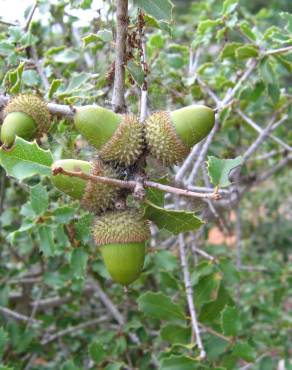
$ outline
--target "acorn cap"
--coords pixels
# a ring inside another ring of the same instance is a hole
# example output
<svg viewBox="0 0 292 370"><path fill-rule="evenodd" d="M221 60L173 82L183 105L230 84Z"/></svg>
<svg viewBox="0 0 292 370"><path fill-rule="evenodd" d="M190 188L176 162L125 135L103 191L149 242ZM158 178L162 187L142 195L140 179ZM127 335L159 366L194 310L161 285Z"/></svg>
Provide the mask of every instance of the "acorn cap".
<svg viewBox="0 0 292 370"><path fill-rule="evenodd" d="M117 161L121 165L129 166L133 164L138 158L142 153L144 144L143 133L143 126L137 119L133 114L127 114L122 116L123 117L118 127L110 139L106 144L102 146L99 153L102 159L106 161Z"/></svg>
<svg viewBox="0 0 292 370"><path fill-rule="evenodd" d="M147 144L151 155L162 162L165 166L176 164L180 162L186 157L189 152L191 147L200 141L209 134L214 125L215 115L212 109L202 105L191 106L185 107L172 112L157 112L151 115L145 122L145 135Z"/></svg>
<svg viewBox="0 0 292 370"><path fill-rule="evenodd" d="M169 112L163 111L161 112L157 112L153 114L146 120L145 125L145 135L147 144L151 155L155 158L162 162L162 164L166 166L178 163L184 159L189 152L189 148L184 144L177 134L175 129L171 121Z"/></svg>
<svg viewBox="0 0 292 370"><path fill-rule="evenodd" d="M144 219L142 213L133 209L129 209L125 210L108 212L101 216L96 218L92 230L94 239L97 245L100 246L110 244L137 243L146 241L150 236L150 230L148 221Z"/></svg>
<svg viewBox="0 0 292 370"><path fill-rule="evenodd" d="M101 247L101 251L104 262L113 280L121 284L126 286L130 284L138 278L143 268L145 256L145 241L140 243L114 244L109 244Z"/></svg>
<svg viewBox="0 0 292 370"><path fill-rule="evenodd" d="M130 114L123 115L117 114L107 109L97 106L89 106L78 107L74 118L75 125L77 129L89 143L99 150L100 157L106 161L114 161L121 165L129 166L134 163L143 151L143 128L135 116Z"/></svg>
<svg viewBox="0 0 292 370"><path fill-rule="evenodd" d="M101 183L97 183L89 180L87 183L81 202L82 206L86 209L97 214L113 208L119 194L120 188L115 186ZM101 160L97 159L92 162L92 165L90 171L90 175L101 176L111 178L118 178L117 172L111 167L105 164Z"/></svg>
<svg viewBox="0 0 292 370"><path fill-rule="evenodd" d="M87 181L83 179L75 177L71 177L66 175L59 174L51 177L51 182L52 180L53 185L61 191L75 199L81 199L84 195L87 183ZM89 175L92 165L90 162L74 159L64 159L60 160L54 162L52 166L52 171L57 168L60 167L67 171L82 172Z"/></svg>
<svg viewBox="0 0 292 370"><path fill-rule="evenodd" d="M11 100L4 110L4 116L7 117L11 113L16 112L20 112L24 113L30 117L34 122L37 128L37 136L40 137L43 133L47 132L50 126L50 113L46 103L39 97L35 95L29 94L20 94Z"/></svg>

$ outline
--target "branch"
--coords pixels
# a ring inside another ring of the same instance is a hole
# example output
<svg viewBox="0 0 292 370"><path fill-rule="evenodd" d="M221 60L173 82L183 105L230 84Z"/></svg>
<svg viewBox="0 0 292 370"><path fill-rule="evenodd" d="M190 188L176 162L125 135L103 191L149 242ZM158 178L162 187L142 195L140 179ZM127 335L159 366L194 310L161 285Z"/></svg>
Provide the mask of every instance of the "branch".
<svg viewBox="0 0 292 370"><path fill-rule="evenodd" d="M191 317L191 322L193 330L195 334L196 340L197 345L200 352L200 359L204 359L206 357L206 353L201 339L199 326L196 312L193 299L193 289L192 289L190 273L188 268L186 256L185 245L183 234L179 234L179 248L181 261L181 265L183 269L184 281L185 289L187 298L188 306Z"/></svg>
<svg viewBox="0 0 292 370"><path fill-rule="evenodd" d="M116 41L115 75L114 82L112 101L112 106L114 111L122 113L126 111L125 96L124 98L125 90L125 73L126 51L126 46L128 26L128 0L117 0L116 2L117 6L116 15L117 24Z"/></svg>
<svg viewBox="0 0 292 370"><path fill-rule="evenodd" d="M269 50L264 53L264 55L272 55L279 54L288 53L292 51L292 46L287 46L289 47L278 48L280 49Z"/></svg>
<svg viewBox="0 0 292 370"><path fill-rule="evenodd" d="M255 130L260 133L262 133L263 129L255 122L249 117L239 109L236 109L236 111L240 116L240 117L244 119L244 121L250 125ZM292 147L287 144L277 137L271 134L267 135L275 142L282 146L285 149L289 151L292 151ZM284 115L281 120L274 124L275 127L278 127L280 121L283 122L282 120L286 120L288 116Z"/></svg>
<svg viewBox="0 0 292 370"><path fill-rule="evenodd" d="M29 322L40 325L41 323L42 325L42 321L34 319L19 313L4 307L0 306L0 312L5 316L11 317L19 321Z"/></svg>
<svg viewBox="0 0 292 370"><path fill-rule="evenodd" d="M78 325L69 327L54 334L53 334L46 339L41 342L42 345L46 345L49 343L66 335L74 333L83 329L89 326L92 326L108 320L108 316L103 316L98 318L87 321Z"/></svg>
<svg viewBox="0 0 292 370"><path fill-rule="evenodd" d="M98 176L86 174L82 172L76 172L65 170L61 167L57 167L53 169L53 175L62 174L67 176L80 178L88 181L92 181L96 183L102 183L108 185L124 188L134 191L139 186L139 182L131 180L128 181ZM217 200L221 198L220 194L216 192L210 193L199 193L193 192L187 189L182 189L150 181L145 180L143 184L146 187L154 188L165 192L172 193L178 195L196 198L208 198Z"/></svg>
<svg viewBox="0 0 292 370"><path fill-rule="evenodd" d="M36 0L32 7L29 14L27 19L23 27L23 31L26 32L27 32L29 28L34 14L37 7L37 2Z"/></svg>
<svg viewBox="0 0 292 370"><path fill-rule="evenodd" d="M48 108L51 114L59 117L63 117L69 119L73 119L75 113L75 109L73 106L57 104L53 103L48 103ZM0 94L0 111L8 104L11 98L8 95Z"/></svg>

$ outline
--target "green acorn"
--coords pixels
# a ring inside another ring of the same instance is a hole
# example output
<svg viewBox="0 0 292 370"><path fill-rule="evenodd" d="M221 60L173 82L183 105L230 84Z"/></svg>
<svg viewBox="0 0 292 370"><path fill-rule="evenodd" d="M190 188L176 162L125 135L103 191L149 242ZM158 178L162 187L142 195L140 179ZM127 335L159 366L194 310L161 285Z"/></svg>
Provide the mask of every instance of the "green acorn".
<svg viewBox="0 0 292 370"><path fill-rule="evenodd" d="M50 126L50 113L46 103L40 98L34 95L28 94L22 94L15 97L6 107L4 111L4 120L1 129L1 140L4 145L11 146L14 142L16 135L24 139L29 140L40 137L46 132L47 132Z"/></svg>
<svg viewBox="0 0 292 370"><path fill-rule="evenodd" d="M105 161L116 161L118 164L128 166L133 164L141 154L143 150L143 128L135 116L130 114L123 115L117 114L104 108L97 106L85 106L76 108L76 113L74 119L76 128L90 144L100 151L99 152L100 157Z"/></svg>
<svg viewBox="0 0 292 370"><path fill-rule="evenodd" d="M146 142L151 155L162 162L165 166L176 164L183 160L188 154L192 146L193 146L207 136L213 128L215 119L214 111L210 108L202 105L193 105L170 112L163 111L152 114L145 122L145 132Z"/></svg>
<svg viewBox="0 0 292 370"><path fill-rule="evenodd" d="M52 183L61 191L75 199L79 199L83 207L88 210L97 214L114 207L114 204L117 199L120 189L112 185L107 185L86 180L61 174L52 176ZM86 161L71 159L57 160L52 166L52 170L60 167L65 170L106 177L111 178L117 178L118 174L109 166L104 164L101 160L95 160L91 163Z"/></svg>
<svg viewBox="0 0 292 370"><path fill-rule="evenodd" d="M150 236L150 229L148 221L144 219L142 215L139 211L132 209L122 210L124 211L109 212L98 218L94 222L92 231L96 244L100 247L104 262L113 280L123 285L129 285L138 278L143 268L145 255L145 245Z"/></svg>

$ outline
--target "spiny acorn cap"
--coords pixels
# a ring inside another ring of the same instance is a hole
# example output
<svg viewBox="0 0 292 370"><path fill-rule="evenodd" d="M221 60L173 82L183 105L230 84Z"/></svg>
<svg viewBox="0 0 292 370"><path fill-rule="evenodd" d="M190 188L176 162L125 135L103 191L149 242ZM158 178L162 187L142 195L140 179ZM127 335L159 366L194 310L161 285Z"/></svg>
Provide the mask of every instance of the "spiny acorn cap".
<svg viewBox="0 0 292 370"><path fill-rule="evenodd" d="M92 106L88 105L86 106L76 108L76 112L74 118L76 128L89 143L99 150L101 158L107 161L115 161L122 165L128 166L134 163L142 152L143 148L143 128L135 116L130 114L123 115L115 113L107 109L97 106Z"/></svg>
<svg viewBox="0 0 292 370"><path fill-rule="evenodd" d="M43 133L47 132L50 126L50 113L48 109L47 105L40 97L30 94L20 94L11 100L4 110L4 119L1 131L1 136L5 135L5 130L9 131L9 128L6 129L6 124L13 125L12 119L8 119L11 114L18 113L22 113L26 115L31 118L35 125L35 130L32 130L30 137L25 137L29 139L35 136L40 137ZM27 117L23 115L23 126L27 121ZM16 116L16 118L21 119L21 115ZM15 132L16 136L19 132ZM19 126L21 123L19 121ZM29 136L28 134L25 136Z"/></svg>
<svg viewBox="0 0 292 370"><path fill-rule="evenodd" d="M132 209L125 210L108 212L101 216L96 218L92 230L94 239L97 245L100 246L109 244L134 243L145 242L150 236L150 231L149 222L143 218L142 212Z"/></svg>
<svg viewBox="0 0 292 370"><path fill-rule="evenodd" d="M130 114L125 114L117 129L111 138L106 144L102 146L99 153L101 157L106 161L117 161L119 164L127 166L132 165L138 158L141 154L143 150L144 139L143 138L143 126L137 119L134 115Z"/></svg>
<svg viewBox="0 0 292 370"><path fill-rule="evenodd" d="M145 135L147 144L151 155L162 162L166 166L178 163L184 159L189 152L191 147L200 141L209 134L214 125L214 112L211 108L201 105L193 105L191 106L185 107L172 112L157 112L151 115L145 122Z"/></svg>
<svg viewBox="0 0 292 370"><path fill-rule="evenodd" d="M87 183L81 202L82 206L88 210L97 214L106 210L113 208L118 196L120 190L118 187L101 183L97 183L89 180ZM101 160L97 159L93 161L90 172L91 175L100 176L111 178L118 178L117 172L111 167L105 164Z"/></svg>

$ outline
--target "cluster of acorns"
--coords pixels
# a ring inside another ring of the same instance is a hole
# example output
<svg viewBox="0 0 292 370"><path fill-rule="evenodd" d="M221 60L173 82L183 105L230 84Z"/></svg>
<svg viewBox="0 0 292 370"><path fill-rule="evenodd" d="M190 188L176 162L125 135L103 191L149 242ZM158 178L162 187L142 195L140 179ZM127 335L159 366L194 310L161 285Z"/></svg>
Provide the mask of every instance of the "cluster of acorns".
<svg viewBox="0 0 292 370"><path fill-rule="evenodd" d="M142 125L133 114L118 114L98 106L85 106L76 108L74 119L75 127L86 140L98 150L98 158L91 162L72 159L57 160L53 165L52 170L60 167L68 171L80 171L86 174L111 178L119 178L118 166L127 167L132 166L139 158L146 148L150 156L160 161L163 165L168 166L179 163L186 157L192 147L208 135L214 124L214 110L202 105L193 105L170 112L157 112L151 115ZM96 244L100 247L104 262L110 274L115 281L127 286L139 277L144 264L145 248L150 235L149 221L145 220L142 213L137 208L130 208L123 210L115 210L115 204L120 194L120 189L111 185L100 184L75 177L73 178L63 174L52 176L52 183L60 190L75 199L79 200L83 207L97 215L92 227L92 231ZM19 95L8 104L4 113L4 119L1 129L1 141L7 147L13 145L16 136L29 140L36 138L47 132L50 126L50 113L46 104L39 97L31 95Z"/></svg>

